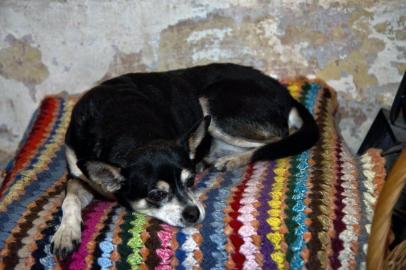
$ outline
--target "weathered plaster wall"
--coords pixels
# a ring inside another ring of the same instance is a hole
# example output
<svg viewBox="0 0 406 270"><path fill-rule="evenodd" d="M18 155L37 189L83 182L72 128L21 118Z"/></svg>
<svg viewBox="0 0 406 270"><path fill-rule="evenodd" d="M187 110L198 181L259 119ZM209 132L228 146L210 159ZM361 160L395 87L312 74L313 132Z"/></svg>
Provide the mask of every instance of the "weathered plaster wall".
<svg viewBox="0 0 406 270"><path fill-rule="evenodd" d="M279 77L313 74L327 80L339 92L341 132L352 149L356 149L380 106L390 106L402 75L406 68L406 1L364 0L309 1L301 0L271 1L251 0L194 1L180 0L140 0L136 1L114 0L73 1L53 0L25 1L1 0L0 5L0 151L12 152L21 138L32 113L45 95L66 91L70 93L82 92L100 81L126 72L163 70L188 66L216 61L241 63L254 66L269 74Z"/></svg>

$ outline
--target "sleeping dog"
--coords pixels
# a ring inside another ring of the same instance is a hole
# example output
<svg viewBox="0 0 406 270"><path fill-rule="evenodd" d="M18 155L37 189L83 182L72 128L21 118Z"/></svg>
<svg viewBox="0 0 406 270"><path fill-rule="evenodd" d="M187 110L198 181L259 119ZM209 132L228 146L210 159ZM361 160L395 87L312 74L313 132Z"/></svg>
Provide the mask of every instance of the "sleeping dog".
<svg viewBox="0 0 406 270"><path fill-rule="evenodd" d="M233 64L212 64L167 72L127 74L107 81L85 93L74 108L66 136L66 156L70 177L67 183L66 196L62 205L63 215L61 223L52 240L52 251L62 258L71 252L81 239L81 211L92 199L95 191L105 197L118 200L121 204L133 210L150 215L174 226L189 226L202 221L205 215L204 208L192 191L197 164L208 156L212 140L219 140L238 147L241 151L218 158L212 164L217 170L230 170L256 161L276 159L300 153L315 144L319 136L318 128L313 118L304 106L291 97L286 88L277 81L252 68Z"/></svg>

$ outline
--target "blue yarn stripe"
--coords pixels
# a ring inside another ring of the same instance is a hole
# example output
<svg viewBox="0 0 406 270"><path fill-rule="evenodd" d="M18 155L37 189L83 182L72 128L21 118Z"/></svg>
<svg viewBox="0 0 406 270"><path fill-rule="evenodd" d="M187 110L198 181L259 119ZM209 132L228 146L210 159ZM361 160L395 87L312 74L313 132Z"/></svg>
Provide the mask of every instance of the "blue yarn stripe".
<svg viewBox="0 0 406 270"><path fill-rule="evenodd" d="M27 209L27 205L36 199L41 193L46 192L46 190L54 184L55 180L63 176L65 171L64 152L61 148L56 154L56 158L52 159L51 163L49 165L49 171L43 171L37 175L39 181L35 181L29 185L26 189L25 193L18 201L14 201L8 206L7 211L0 213L0 249L4 248L4 242L10 234L11 230L13 229L23 213ZM50 175L52 171L52 178Z"/></svg>
<svg viewBox="0 0 406 270"><path fill-rule="evenodd" d="M306 208L305 200L308 189L307 185L309 174L309 166L308 162L311 150L308 150L295 157L297 164L296 168L292 169L296 171L295 178L295 182L293 188L293 195L291 199L295 201L293 208L294 215L292 219L296 224L295 232L296 238L289 248L292 252L292 257L290 264L291 269L303 269L305 265L304 261L301 255L301 253L306 244L304 239L304 235L308 230L308 226L304 223L307 216L304 211ZM302 100L306 108L314 115L314 105L320 86L317 84L312 83Z"/></svg>
<svg viewBox="0 0 406 270"><path fill-rule="evenodd" d="M111 259L111 254L117 247L117 245L113 244L113 233L118 217L119 211L123 209L117 206L114 206L113 213L112 215L110 224L107 225L108 228L103 240L98 243L98 247L101 252L100 256L97 259L97 266L98 266L103 270L108 270L113 265Z"/></svg>
<svg viewBox="0 0 406 270"><path fill-rule="evenodd" d="M224 232L225 227L224 220L225 215L224 210L232 187L241 180L243 170L238 170L226 172L223 182L221 184L221 188L211 190L208 195L206 213L207 213L201 231L204 241L201 246L201 250L203 254L203 260L201 265L202 269L224 269L227 258L227 254L225 250L225 246L227 239L227 237Z"/></svg>
<svg viewBox="0 0 406 270"><path fill-rule="evenodd" d="M4 248L4 242L8 237L10 232L15 226L22 214L26 209L27 205L37 198L40 194L44 192L58 179L65 173L66 165L64 158L64 151L63 147L56 152L54 157L48 157L51 159L47 169L42 171L36 175L37 179L33 181L25 187L24 194L18 199L9 204L6 212L0 213L0 249ZM27 167L27 169L22 170L22 172L33 169L39 158L43 153L47 144L52 143L55 134L60 125L61 116L63 112L65 102L61 100L57 119L58 119L48 137L35 156L35 157ZM24 176L20 173L15 177L14 184ZM9 188L7 192L3 197L4 198L10 190Z"/></svg>

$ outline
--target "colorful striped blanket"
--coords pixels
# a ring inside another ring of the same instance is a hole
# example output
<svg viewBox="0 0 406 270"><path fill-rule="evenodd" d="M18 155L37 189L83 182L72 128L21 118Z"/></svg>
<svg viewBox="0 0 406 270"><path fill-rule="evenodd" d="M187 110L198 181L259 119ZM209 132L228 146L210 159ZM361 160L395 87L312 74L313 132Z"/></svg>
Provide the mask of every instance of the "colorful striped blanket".
<svg viewBox="0 0 406 270"><path fill-rule="evenodd" d="M146 216L128 211L113 201L95 200L83 212L82 241L77 250L66 261L58 261L50 252L50 240L60 221L66 174L63 142L71 111L77 98L64 96L50 96L45 98L33 118L14 161L10 164L0 191L0 269L247 269L356 269L365 267L366 246L376 199L385 176L384 161L375 149L356 159L348 150L336 130L334 115L336 107L336 93L321 81L300 78L284 82L293 96L302 102L314 114L321 131L321 139L313 148L296 156L268 162L259 162L234 171L222 172L207 170L198 176L196 187L202 194L200 198L204 203L207 215L203 223L191 228L178 229Z"/></svg>

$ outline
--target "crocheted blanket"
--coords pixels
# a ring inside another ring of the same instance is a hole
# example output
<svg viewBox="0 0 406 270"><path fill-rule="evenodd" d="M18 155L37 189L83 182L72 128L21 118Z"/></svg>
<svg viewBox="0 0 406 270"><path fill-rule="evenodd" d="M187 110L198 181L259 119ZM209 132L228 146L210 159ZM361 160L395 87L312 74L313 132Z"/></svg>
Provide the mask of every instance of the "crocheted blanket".
<svg viewBox="0 0 406 270"><path fill-rule="evenodd" d="M269 162L259 162L234 171L222 172L207 170L198 176L196 188L204 194L200 197L206 208L206 219L194 227L181 229L169 226L156 219L128 211L113 201L95 200L83 212L82 241L76 251L65 261L58 261L50 252L50 241L60 221L66 174L63 142L71 111L77 98L64 96L50 96L45 98L33 118L14 161L10 164L0 191L0 269L229 269L349 269L362 268L365 262L366 245L374 209L374 205L385 176L384 162L377 151L371 150L360 158L356 158L349 152L335 129L334 114L336 107L336 96L334 91L321 81L302 78L284 82L293 96L302 102L312 112L321 130L321 139L313 148L299 155Z"/></svg>

